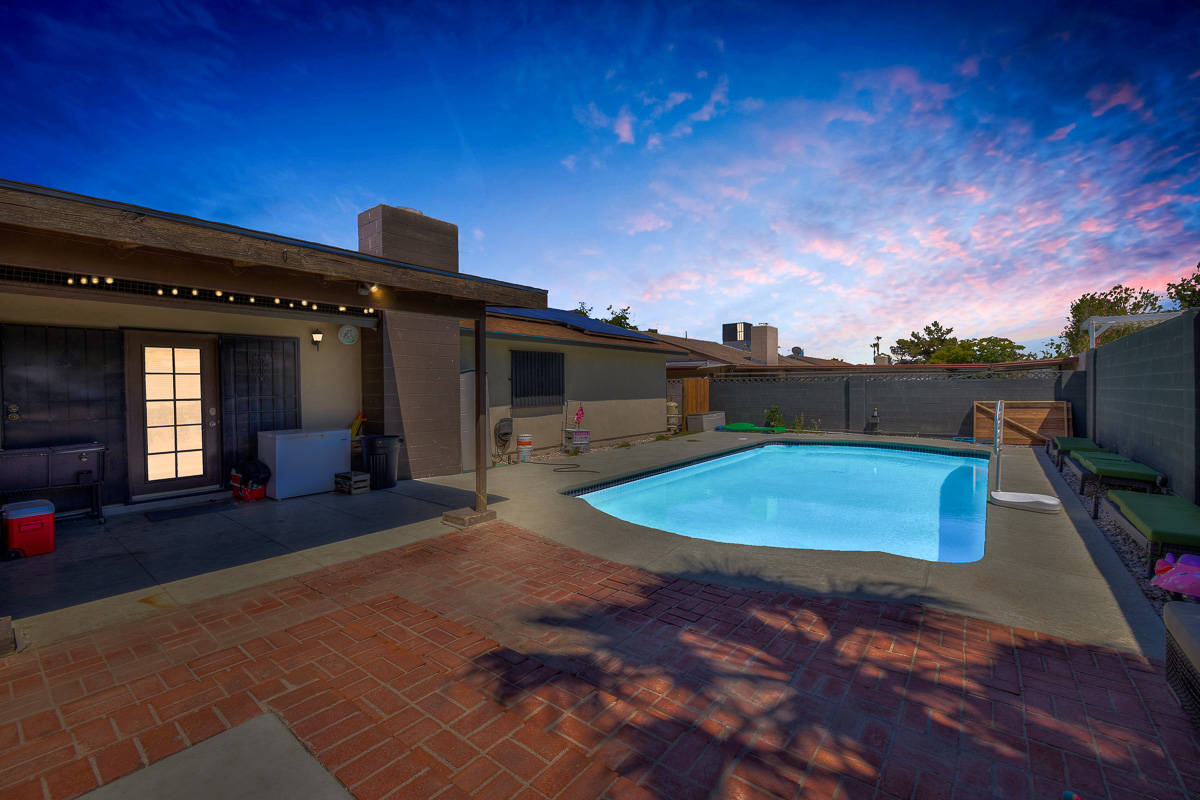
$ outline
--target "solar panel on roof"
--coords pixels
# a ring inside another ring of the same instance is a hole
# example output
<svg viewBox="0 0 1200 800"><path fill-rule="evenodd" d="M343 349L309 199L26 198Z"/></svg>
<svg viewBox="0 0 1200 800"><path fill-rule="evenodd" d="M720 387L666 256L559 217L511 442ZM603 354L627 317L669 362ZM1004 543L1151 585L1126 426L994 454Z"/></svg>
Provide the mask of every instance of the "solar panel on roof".
<svg viewBox="0 0 1200 800"><path fill-rule="evenodd" d="M556 322L588 332L642 339L649 341L655 341L652 337L605 322L597 320L564 309L535 309L488 306L488 312L518 317Z"/></svg>

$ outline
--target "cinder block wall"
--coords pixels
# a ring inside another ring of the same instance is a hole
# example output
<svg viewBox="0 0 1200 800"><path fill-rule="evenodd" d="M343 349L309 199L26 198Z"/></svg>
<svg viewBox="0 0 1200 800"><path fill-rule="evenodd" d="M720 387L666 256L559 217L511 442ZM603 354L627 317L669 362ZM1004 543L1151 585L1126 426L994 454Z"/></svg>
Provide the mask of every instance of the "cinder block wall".
<svg viewBox="0 0 1200 800"><path fill-rule="evenodd" d="M382 311L377 334L364 332L362 348L363 402L367 433L399 434L404 438L400 467L401 477L421 477L462 472L459 409L459 319L407 312ZM409 209L380 205L359 214L359 251L411 264L454 272L458 270L457 226Z"/></svg>
<svg viewBox="0 0 1200 800"><path fill-rule="evenodd" d="M1087 366L1089 403L1094 421L1094 438L1099 444L1167 473L1172 491L1196 503L1199 489L1197 405L1197 341L1200 312L1188 311L1178 317L1127 335L1090 352Z"/></svg>
<svg viewBox="0 0 1200 800"><path fill-rule="evenodd" d="M864 431L875 408L879 409L881 432L938 436L970 436L973 432L973 402L983 400L1071 400L1076 420L1084 416L1080 395L1073 391L1072 373L1041 369L1027 373L998 373L996 377L971 377L917 376L910 372L835 376L799 376L779 378L714 377L710 385L710 408L725 411L727 421L763 422L763 410L777 404L789 424L803 413L805 423L817 423L822 430Z"/></svg>

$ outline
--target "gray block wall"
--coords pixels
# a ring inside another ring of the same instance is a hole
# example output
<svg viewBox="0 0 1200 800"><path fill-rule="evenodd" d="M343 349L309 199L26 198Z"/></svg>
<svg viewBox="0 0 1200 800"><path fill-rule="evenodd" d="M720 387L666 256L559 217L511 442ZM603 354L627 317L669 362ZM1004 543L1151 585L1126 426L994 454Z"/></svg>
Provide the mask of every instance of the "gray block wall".
<svg viewBox="0 0 1200 800"><path fill-rule="evenodd" d="M1071 372L1046 369L1011 373L976 373L974 377L916 374L904 372L822 377L800 376L773 378L715 376L710 383L710 409L725 411L729 422L754 422L762 425L764 409L777 404L789 424L802 414L806 423L815 422L821 430L860 432L866 430L873 411L878 408L881 433L939 436L969 436L973 434L973 402L985 400L1070 400L1077 420L1084 416L1082 385Z"/></svg>
<svg viewBox="0 0 1200 800"><path fill-rule="evenodd" d="M1188 311L1178 317L1127 335L1090 352L1087 365L1089 409L1094 428L1093 437L1099 444L1155 468L1168 476L1171 490L1195 503L1198 496L1200 474L1197 463L1198 438L1197 415L1197 341L1200 312Z"/></svg>

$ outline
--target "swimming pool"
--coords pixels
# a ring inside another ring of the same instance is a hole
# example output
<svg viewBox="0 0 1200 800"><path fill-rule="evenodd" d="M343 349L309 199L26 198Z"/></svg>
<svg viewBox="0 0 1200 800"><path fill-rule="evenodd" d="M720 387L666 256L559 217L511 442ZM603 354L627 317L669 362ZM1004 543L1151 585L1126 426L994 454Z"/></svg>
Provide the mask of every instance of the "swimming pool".
<svg viewBox="0 0 1200 800"><path fill-rule="evenodd" d="M688 536L720 542L776 547L852 551L879 551L930 561L968 563L984 556L988 459L946 452L836 445L767 445L578 495L598 510L633 523Z"/></svg>

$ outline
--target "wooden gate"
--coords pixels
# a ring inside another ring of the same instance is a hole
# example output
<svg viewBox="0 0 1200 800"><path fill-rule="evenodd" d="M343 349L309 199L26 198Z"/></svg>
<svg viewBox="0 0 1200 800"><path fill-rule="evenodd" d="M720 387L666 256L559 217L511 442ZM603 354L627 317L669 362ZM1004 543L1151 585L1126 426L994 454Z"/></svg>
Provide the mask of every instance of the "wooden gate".
<svg viewBox="0 0 1200 800"><path fill-rule="evenodd" d="M682 412L684 416L685 427L688 414L708 413L709 409L709 378L705 377L698 378L682 378Z"/></svg>
<svg viewBox="0 0 1200 800"><path fill-rule="evenodd" d="M1016 401L1004 400L1004 420L1003 445L1040 445L1053 436L1072 436L1071 403L1064 401ZM976 401L974 405L974 437L978 440L992 440L996 401Z"/></svg>

